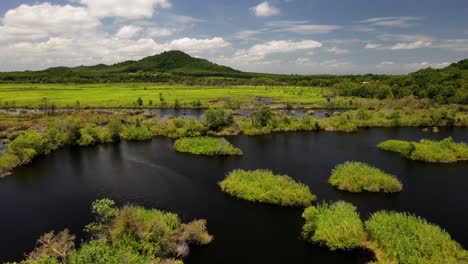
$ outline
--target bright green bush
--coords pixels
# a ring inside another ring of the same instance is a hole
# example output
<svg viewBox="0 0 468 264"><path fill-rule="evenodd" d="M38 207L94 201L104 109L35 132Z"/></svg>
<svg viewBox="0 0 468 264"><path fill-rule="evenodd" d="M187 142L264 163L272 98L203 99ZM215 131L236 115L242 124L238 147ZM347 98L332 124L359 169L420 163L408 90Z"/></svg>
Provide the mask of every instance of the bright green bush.
<svg viewBox="0 0 468 264"><path fill-rule="evenodd" d="M276 204L286 206L308 206L315 200L315 196L310 191L309 187L301 183L297 183L293 179L286 175L274 175L272 171L266 170L245 171L243 170L235 170L230 172L226 178L219 183L222 191L239 198L254 202L259 202L263 203Z"/></svg>
<svg viewBox="0 0 468 264"><path fill-rule="evenodd" d="M0 157L0 177L7 174L13 169L19 165L20 165L21 161L19 157L13 154L9 153L1 156Z"/></svg>
<svg viewBox="0 0 468 264"><path fill-rule="evenodd" d="M153 136L149 129L145 126L129 126L124 128L121 134L121 138L125 140L134 141L139 141L148 140L152 138Z"/></svg>
<svg viewBox="0 0 468 264"><path fill-rule="evenodd" d="M185 152L194 154L199 155L207 155L211 156L218 155L242 155L242 151L238 148L234 147L230 142L223 138L205 137L197 137L195 138L184 138L176 140L174 146L175 150L181 152Z"/></svg>
<svg viewBox="0 0 468 264"><path fill-rule="evenodd" d="M468 145L465 143L455 143L451 137L439 141L435 141L424 139L419 142L411 142L396 140L390 140L381 143L377 146L381 149L398 153L410 159L428 162L441 163L447 163L468 160Z"/></svg>
<svg viewBox="0 0 468 264"><path fill-rule="evenodd" d="M355 208L352 204L341 201L331 204L324 203L316 206L307 207L302 216L305 220L302 234L307 241L321 244L326 246L333 250L347 250L359 247L366 238L366 234L364 230L363 224Z"/></svg>
<svg viewBox="0 0 468 264"><path fill-rule="evenodd" d="M450 235L439 227L430 223L423 219L415 216L404 213L380 211L381 212L374 213L366 223L366 228L369 234L370 238L382 252L388 262L395 263L409 264L458 263L468 263L468 252L461 247L461 245L451 239Z"/></svg>
<svg viewBox="0 0 468 264"><path fill-rule="evenodd" d="M30 162L33 158L40 154L44 153L44 148L46 141L44 137L35 130L29 130L19 136L8 145L8 149L9 153L16 155L20 159L23 164Z"/></svg>
<svg viewBox="0 0 468 264"><path fill-rule="evenodd" d="M232 111L229 111L221 109L208 109L205 113L204 117L204 121L209 130L216 131L218 131L233 124L234 123L234 119Z"/></svg>
<svg viewBox="0 0 468 264"><path fill-rule="evenodd" d="M353 192L363 192L361 191L377 192L381 191L388 192L400 192L402 189L402 183L395 177L367 164L359 162L346 162L335 167L329 180L330 184L338 189Z"/></svg>

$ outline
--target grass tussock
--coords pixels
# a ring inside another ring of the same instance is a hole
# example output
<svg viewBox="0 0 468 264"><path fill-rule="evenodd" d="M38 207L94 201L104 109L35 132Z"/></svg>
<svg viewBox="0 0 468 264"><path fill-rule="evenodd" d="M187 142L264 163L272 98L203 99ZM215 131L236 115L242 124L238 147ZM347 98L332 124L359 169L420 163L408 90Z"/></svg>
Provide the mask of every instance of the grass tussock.
<svg viewBox="0 0 468 264"><path fill-rule="evenodd" d="M263 203L274 204L285 206L309 206L316 198L311 192L308 186L294 181L293 179L286 175L274 175L272 171L266 170L245 171L243 170L234 170L221 182L219 184L223 192L225 192L233 196L250 201Z"/></svg>
<svg viewBox="0 0 468 264"><path fill-rule="evenodd" d="M353 192L361 192L366 191L373 192L377 192L381 191L386 192L400 192L402 189L402 183L394 176L386 173L379 169L364 163L358 162L346 162L335 167L329 180L330 184L338 189Z"/></svg>
<svg viewBox="0 0 468 264"><path fill-rule="evenodd" d="M324 245L333 250L349 250L360 246L362 242L366 240L366 235L363 224L355 208L352 204L341 201L331 204L324 203L316 206L307 207L302 216L305 220L305 223L303 227L303 236L307 241Z"/></svg>
<svg viewBox="0 0 468 264"><path fill-rule="evenodd" d="M428 162L439 163L451 163L459 161L464 161L468 160L468 145L465 143L457 143L450 137L440 141L436 141L424 139L419 142L414 142L398 140L390 140L383 142L378 145L380 149L398 153L409 159Z"/></svg>
<svg viewBox="0 0 468 264"><path fill-rule="evenodd" d="M189 153L197 155L206 155L210 156L223 155L243 155L242 150L233 146L230 142L223 138L207 137L197 137L195 138L184 138L176 140L174 147L176 151L181 152Z"/></svg>
<svg viewBox="0 0 468 264"><path fill-rule="evenodd" d="M374 213L366 223L366 227L370 239L384 257L383 263L419 263L423 264L438 263L468 263L468 251L464 250L461 245L451 239L450 235L438 226L432 224L421 218L409 214L403 213L381 211Z"/></svg>

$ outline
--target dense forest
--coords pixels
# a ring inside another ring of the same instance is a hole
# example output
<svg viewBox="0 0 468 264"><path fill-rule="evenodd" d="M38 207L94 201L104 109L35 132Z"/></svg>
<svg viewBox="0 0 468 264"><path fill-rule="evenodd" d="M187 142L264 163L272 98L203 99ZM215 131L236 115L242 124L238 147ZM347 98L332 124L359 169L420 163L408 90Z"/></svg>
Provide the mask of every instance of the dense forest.
<svg viewBox="0 0 468 264"><path fill-rule="evenodd" d="M119 83L142 82L194 85L253 85L329 87L335 87L337 95L344 96L355 96L365 98L400 98L413 95L417 97L433 99L439 103L449 103L468 104L468 58L443 69L436 69L428 68L406 75L376 75L372 74L339 76L327 75L280 75L242 72L228 67L217 65L206 60L192 57L180 51L170 51L136 61L128 61L111 65L81 66L72 68L66 67L56 67L41 71L31 71L0 73L0 83Z"/></svg>

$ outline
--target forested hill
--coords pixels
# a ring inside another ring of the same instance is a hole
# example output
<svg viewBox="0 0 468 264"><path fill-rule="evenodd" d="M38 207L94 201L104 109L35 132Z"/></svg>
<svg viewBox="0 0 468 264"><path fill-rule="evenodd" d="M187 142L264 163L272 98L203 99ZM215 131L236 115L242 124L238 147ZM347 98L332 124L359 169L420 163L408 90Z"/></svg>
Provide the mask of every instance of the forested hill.
<svg viewBox="0 0 468 264"><path fill-rule="evenodd" d="M205 75L209 75L236 74L241 72L225 66L221 66L203 59L193 57L181 51L168 51L160 54L144 58L137 61L127 61L111 65L106 65L102 64L94 66L82 66L73 68L61 67L51 68L44 71L48 72L65 73L67 72L82 73L105 73L109 74L114 73L172 73L186 75L196 74Z"/></svg>

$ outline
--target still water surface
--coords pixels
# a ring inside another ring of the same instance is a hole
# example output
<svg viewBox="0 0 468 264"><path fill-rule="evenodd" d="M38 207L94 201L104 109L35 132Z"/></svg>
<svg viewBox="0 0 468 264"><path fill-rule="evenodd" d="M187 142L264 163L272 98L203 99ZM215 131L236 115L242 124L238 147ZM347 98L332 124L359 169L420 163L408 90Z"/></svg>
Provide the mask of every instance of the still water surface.
<svg viewBox="0 0 468 264"><path fill-rule="evenodd" d="M428 137L438 139L451 136L458 141L468 141L468 128L442 129L440 134L432 134L413 128L387 129L369 129L353 134L322 132L276 134L257 137L236 136L228 139L244 151L244 156L212 158L194 156L173 152L172 139L156 138L151 141L98 146L93 148L64 148L14 171L12 175L0 181L0 262L17 260L34 247L34 241L44 232L69 228L82 239L82 227L93 220L89 207L93 200L105 197L115 199L119 204L134 203L178 213L186 221L202 217L208 220L208 229L216 238L210 246L193 249L185 263L364 263L368 256L363 252L330 252L325 248L305 243L300 238L302 209L260 205L228 197L220 191L216 184L230 171L237 168L248 169L266 168L282 174L286 174L308 185L321 201L345 200L355 204L364 219L373 212L383 209L411 212L443 227L467 249L468 245L468 163L444 164L430 164L406 160L397 154L381 151L374 146L385 139L417 140ZM333 166L348 160L364 161L400 177L404 185L404 191L399 194L351 194L334 189L326 183Z"/></svg>

